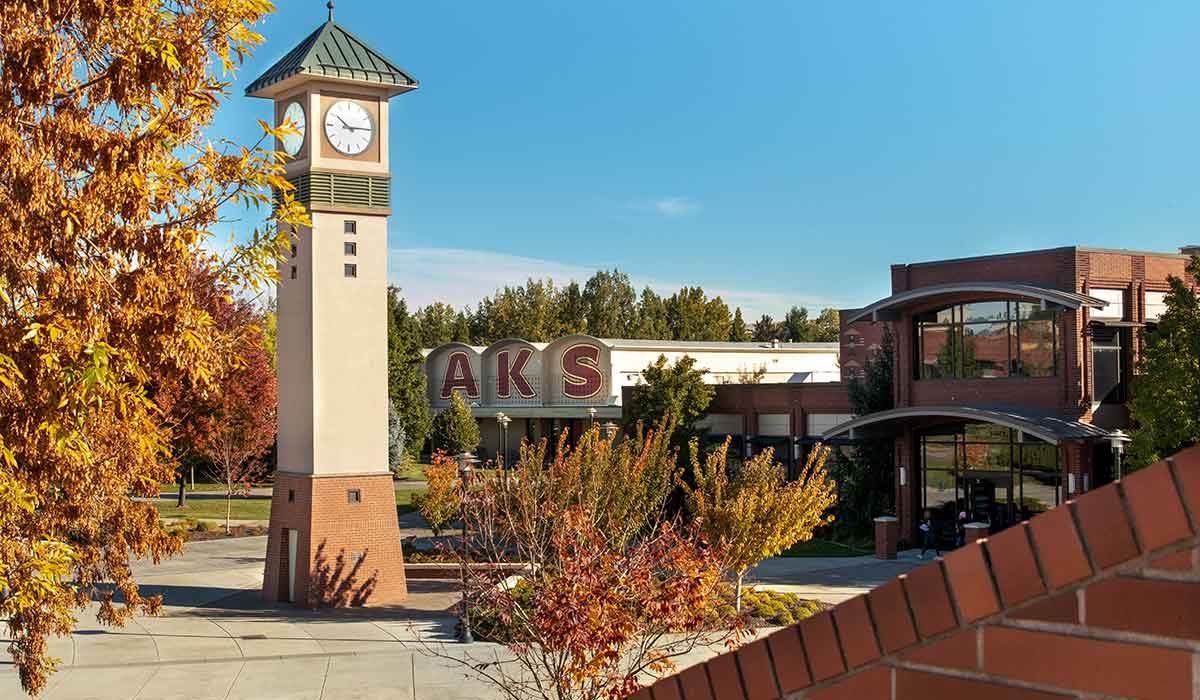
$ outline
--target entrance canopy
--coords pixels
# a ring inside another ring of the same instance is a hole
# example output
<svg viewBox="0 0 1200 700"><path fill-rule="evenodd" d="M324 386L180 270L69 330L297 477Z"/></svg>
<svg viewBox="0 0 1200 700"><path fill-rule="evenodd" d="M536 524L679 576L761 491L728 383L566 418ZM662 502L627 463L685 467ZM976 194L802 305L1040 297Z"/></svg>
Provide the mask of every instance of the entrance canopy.
<svg viewBox="0 0 1200 700"><path fill-rule="evenodd" d="M900 311L916 303L941 296L963 294L991 294L1040 300L1044 306L1052 305L1073 310L1086 306L1092 308L1104 308L1108 303L1101 299L1077 293L1014 282L969 282L926 286L898 293L856 311L848 313L845 319L846 324L864 320L876 321L897 319Z"/></svg>
<svg viewBox="0 0 1200 700"><path fill-rule="evenodd" d="M1108 431L1091 424L1055 416L1038 414L1004 407L951 406L926 406L897 408L861 416L837 425L824 433L821 439L829 439L872 427L881 428L888 424L923 418L936 418L941 417L1001 425L1031 435L1049 443L1058 444L1066 441L1108 438Z"/></svg>

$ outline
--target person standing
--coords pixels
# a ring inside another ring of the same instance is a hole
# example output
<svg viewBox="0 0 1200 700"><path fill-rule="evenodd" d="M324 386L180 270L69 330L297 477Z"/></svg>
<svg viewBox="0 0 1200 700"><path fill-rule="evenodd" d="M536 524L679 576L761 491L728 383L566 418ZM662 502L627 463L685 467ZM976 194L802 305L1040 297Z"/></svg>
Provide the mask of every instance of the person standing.
<svg viewBox="0 0 1200 700"><path fill-rule="evenodd" d="M922 538L922 549L919 558L924 559L927 551L932 548L935 552L935 556L941 556L939 548L936 539L931 511L924 511L923 518L919 526Z"/></svg>

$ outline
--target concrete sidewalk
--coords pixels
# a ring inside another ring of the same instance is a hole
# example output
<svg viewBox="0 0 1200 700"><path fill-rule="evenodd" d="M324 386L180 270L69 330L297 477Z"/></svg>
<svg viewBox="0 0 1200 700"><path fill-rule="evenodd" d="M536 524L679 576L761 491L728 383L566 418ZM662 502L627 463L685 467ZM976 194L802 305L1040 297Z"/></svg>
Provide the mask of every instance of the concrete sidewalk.
<svg viewBox="0 0 1200 700"><path fill-rule="evenodd" d="M918 558L916 550L901 551L896 560L880 560L871 555L858 557L783 557L767 559L751 569L747 574L746 583L761 589L795 593L803 598L816 599L832 604L837 604L871 589L897 576L916 568L925 561Z"/></svg>
<svg viewBox="0 0 1200 700"><path fill-rule="evenodd" d="M164 615L154 618L136 617L124 628L103 627L95 620L95 606L82 614L75 635L51 641L51 653L62 659L62 670L52 677L47 700L215 699L296 700L300 699L403 698L489 699L499 697L461 664L437 657L434 651L479 662L505 659L503 647L482 643L462 645L455 641L457 586L454 581L410 580L410 599L401 607L311 611L265 604L259 597L266 537L190 542L182 555L155 566L140 561L134 568L144 594L164 594ZM859 557L824 559L774 559L761 563L750 576L758 585L778 590L791 590L835 603L916 565L911 556L894 563ZM5 656L0 666L0 698L23 697L12 665ZM704 659L712 653L701 649L680 666Z"/></svg>

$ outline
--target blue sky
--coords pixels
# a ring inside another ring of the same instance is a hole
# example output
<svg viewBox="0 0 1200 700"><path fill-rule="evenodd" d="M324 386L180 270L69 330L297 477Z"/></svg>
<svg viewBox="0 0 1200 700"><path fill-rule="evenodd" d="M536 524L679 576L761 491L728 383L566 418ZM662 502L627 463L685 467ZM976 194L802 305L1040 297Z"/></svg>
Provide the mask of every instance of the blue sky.
<svg viewBox="0 0 1200 700"><path fill-rule="evenodd" d="M1199 241L1200 97L1194 69L1200 62L1196 2L843 2L781 1L407 2L338 0L336 20L420 79L421 89L393 100L390 276L416 304L439 298L459 305L532 275L564 280L614 265L662 291L693 283L719 293L751 315L780 314L791 304L857 306L888 294L888 264L1072 244L1173 251L1181 244ZM212 134L250 140L270 106L241 96L241 88L325 19L324 1L279 0L280 10L260 27L268 42L238 76L238 93L223 109Z"/></svg>

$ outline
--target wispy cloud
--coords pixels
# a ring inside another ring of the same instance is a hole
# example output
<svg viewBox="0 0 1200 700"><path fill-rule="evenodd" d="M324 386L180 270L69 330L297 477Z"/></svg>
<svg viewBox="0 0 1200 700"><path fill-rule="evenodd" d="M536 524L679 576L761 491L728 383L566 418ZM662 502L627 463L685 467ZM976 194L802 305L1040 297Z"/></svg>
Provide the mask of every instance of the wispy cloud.
<svg viewBox="0 0 1200 700"><path fill-rule="evenodd" d="M572 280L583 282L598 269L612 266L602 261L591 267L489 251L445 248L394 248L389 251L389 281L400 288L412 309L440 300L457 308L476 303L505 285L520 285L530 278L539 279L550 278L562 286ZM721 297L730 308L741 307L748 323L764 314L780 317L794 304L815 309L840 305L833 300L812 295L771 290L731 288L692 280L687 284L702 286L708 295ZM632 276L631 281L637 290L647 286L663 296L675 293L684 283Z"/></svg>
<svg viewBox="0 0 1200 700"><path fill-rule="evenodd" d="M653 209L658 213L664 216L673 217L683 217L692 215L697 213L702 209L701 203L688 197L676 196L658 199L653 202Z"/></svg>

